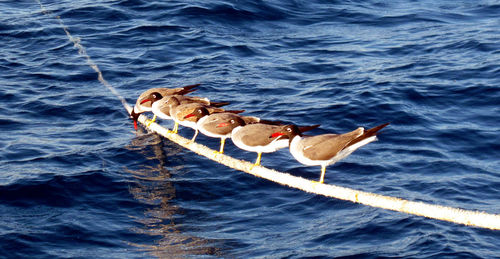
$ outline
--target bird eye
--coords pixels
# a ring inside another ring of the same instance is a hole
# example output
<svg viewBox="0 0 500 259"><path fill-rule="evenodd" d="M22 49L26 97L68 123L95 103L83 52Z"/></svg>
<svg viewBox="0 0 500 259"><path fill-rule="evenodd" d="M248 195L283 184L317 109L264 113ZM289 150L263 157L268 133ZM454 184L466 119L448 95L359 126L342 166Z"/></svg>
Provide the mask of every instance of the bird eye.
<svg viewBox="0 0 500 259"><path fill-rule="evenodd" d="M231 124L234 124L236 122L233 120L234 119L230 120Z"/></svg>
<svg viewBox="0 0 500 259"><path fill-rule="evenodd" d="M289 132L291 132L291 128L289 128L285 129Z"/></svg>

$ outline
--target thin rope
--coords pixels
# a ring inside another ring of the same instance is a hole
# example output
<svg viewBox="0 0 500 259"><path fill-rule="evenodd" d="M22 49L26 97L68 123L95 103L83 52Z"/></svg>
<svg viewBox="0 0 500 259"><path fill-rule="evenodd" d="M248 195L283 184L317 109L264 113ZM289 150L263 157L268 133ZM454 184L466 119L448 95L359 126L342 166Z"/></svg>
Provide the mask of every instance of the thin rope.
<svg viewBox="0 0 500 259"><path fill-rule="evenodd" d="M406 200L399 198L371 193L334 185L320 183L270 169L260 166L253 167L251 162L236 159L226 155L217 153L213 150L203 145L193 142L177 134L169 133L167 129L156 123L147 123L148 118L144 115L140 115L138 121L149 130L162 136L200 155L234 169L290 187L312 193L371 206L445 221L472 226L496 230L500 230L500 214L491 214L484 212L467 210ZM132 108L120 94L103 78L102 73L86 52L84 47L80 43L80 39L72 37L68 29L64 24L59 16L54 16L59 22L69 39L78 50L79 54L85 57L89 66L97 72L99 81L115 95L118 97L129 114L132 112ZM46 10L39 0L35 0L39 3L43 13L51 16L51 12Z"/></svg>
<svg viewBox="0 0 500 259"><path fill-rule="evenodd" d="M68 27L64 24L61 18L57 15L53 15L51 11L47 10L44 6L40 1L41 0L36 0L40 6L42 13L48 16L53 16L59 23L62 28L65 32L70 42L74 43L74 47L78 49L78 53L86 59L88 65L97 73L98 77L98 81L106 87L113 94L119 99L126 110L128 110L130 107L125 98L121 96L119 92L110 84L105 80L100 69L99 68L87 53L85 48L81 44L81 39L78 37L73 37L69 31Z"/></svg>

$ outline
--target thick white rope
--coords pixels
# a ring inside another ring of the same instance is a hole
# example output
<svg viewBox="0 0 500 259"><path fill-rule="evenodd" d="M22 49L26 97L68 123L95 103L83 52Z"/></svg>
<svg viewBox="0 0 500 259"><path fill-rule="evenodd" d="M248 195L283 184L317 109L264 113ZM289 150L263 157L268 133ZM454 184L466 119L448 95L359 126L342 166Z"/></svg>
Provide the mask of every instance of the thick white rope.
<svg viewBox="0 0 500 259"><path fill-rule="evenodd" d="M213 150L203 145L193 142L177 134L169 133L167 129L155 123L147 127L147 117L142 114L139 118L139 122L151 131L156 133L198 154L234 169L287 186L308 192L325 196L349 201L375 207L441 220L478 227L500 230L500 214L489 214L485 212L465 210L456 208L429 204L421 202L415 202L394 197L381 195L328 184L324 184L259 166L252 167L253 164L247 161L239 160L223 154L218 154Z"/></svg>
<svg viewBox="0 0 500 259"><path fill-rule="evenodd" d="M328 184L323 184L270 169L260 166L252 167L253 164L247 161L239 160L223 154L218 154L213 150L203 145L193 142L177 134L169 133L167 129L155 123L148 125L147 120L149 119L144 115L140 115L138 121L148 129L198 154L234 169L284 185L311 193L317 194L371 206L445 221L472 226L496 230L500 230L500 214L490 214L485 212L465 210L456 208L411 201L389 196L385 196ZM131 113L132 108L120 94L103 78L102 73L86 52L79 39L72 37L69 31L62 21L59 16L54 16L59 22L69 39L78 50L79 54L86 58L88 65L95 70L98 75L98 80L116 96L118 97L129 114ZM37 0L44 14L49 15L52 14L45 9L39 0Z"/></svg>

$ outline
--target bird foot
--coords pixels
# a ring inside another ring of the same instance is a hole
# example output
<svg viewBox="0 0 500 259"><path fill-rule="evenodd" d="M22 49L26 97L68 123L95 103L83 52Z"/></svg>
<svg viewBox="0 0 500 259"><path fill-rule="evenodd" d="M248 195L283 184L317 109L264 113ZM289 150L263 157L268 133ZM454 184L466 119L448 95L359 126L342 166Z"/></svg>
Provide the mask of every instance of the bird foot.
<svg viewBox="0 0 500 259"><path fill-rule="evenodd" d="M317 181L312 180L311 183L311 187L314 189L316 189L321 183Z"/></svg>
<svg viewBox="0 0 500 259"><path fill-rule="evenodd" d="M219 155L223 154L223 152L215 151L213 151L214 156L216 159Z"/></svg>
<svg viewBox="0 0 500 259"><path fill-rule="evenodd" d="M319 184L324 184L324 181L319 181L311 180L312 183L316 185Z"/></svg>
<svg viewBox="0 0 500 259"><path fill-rule="evenodd" d="M250 168L251 171L252 169L253 171L254 167L259 166L261 165L259 164L253 164Z"/></svg>

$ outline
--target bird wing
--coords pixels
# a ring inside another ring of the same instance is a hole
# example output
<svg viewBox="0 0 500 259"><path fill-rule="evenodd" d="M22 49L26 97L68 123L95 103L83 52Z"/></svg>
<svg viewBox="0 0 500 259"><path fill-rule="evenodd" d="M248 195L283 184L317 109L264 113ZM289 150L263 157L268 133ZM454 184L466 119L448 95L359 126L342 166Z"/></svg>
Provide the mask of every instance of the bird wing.
<svg viewBox="0 0 500 259"><path fill-rule="evenodd" d="M242 119L244 120L246 124L250 124L257 123L261 121L260 118L252 116L243 116Z"/></svg>
<svg viewBox="0 0 500 259"><path fill-rule="evenodd" d="M225 135L231 132L233 128L229 127L217 127L222 123L229 123L230 120L235 118L239 116L238 115L231 113L218 113L210 115L209 115L205 120L202 127L208 131L216 134Z"/></svg>
<svg viewBox="0 0 500 259"><path fill-rule="evenodd" d="M243 143L249 146L264 146L268 145L276 139L270 137L277 129L277 127L272 125L262 124L259 123L255 124L251 124L244 127L240 130L241 138L240 138Z"/></svg>
<svg viewBox="0 0 500 259"><path fill-rule="evenodd" d="M359 128L355 130L347 133L341 134L326 134L309 137L303 139L302 144L302 149L304 156L312 160L328 160L334 157L352 141L364 133L364 128Z"/></svg>
<svg viewBox="0 0 500 259"><path fill-rule="evenodd" d="M179 100L181 104L186 103L194 102L199 103L206 104L204 105L208 105L210 104L210 100L206 98L202 97L190 96L179 95L175 95L175 97Z"/></svg>

